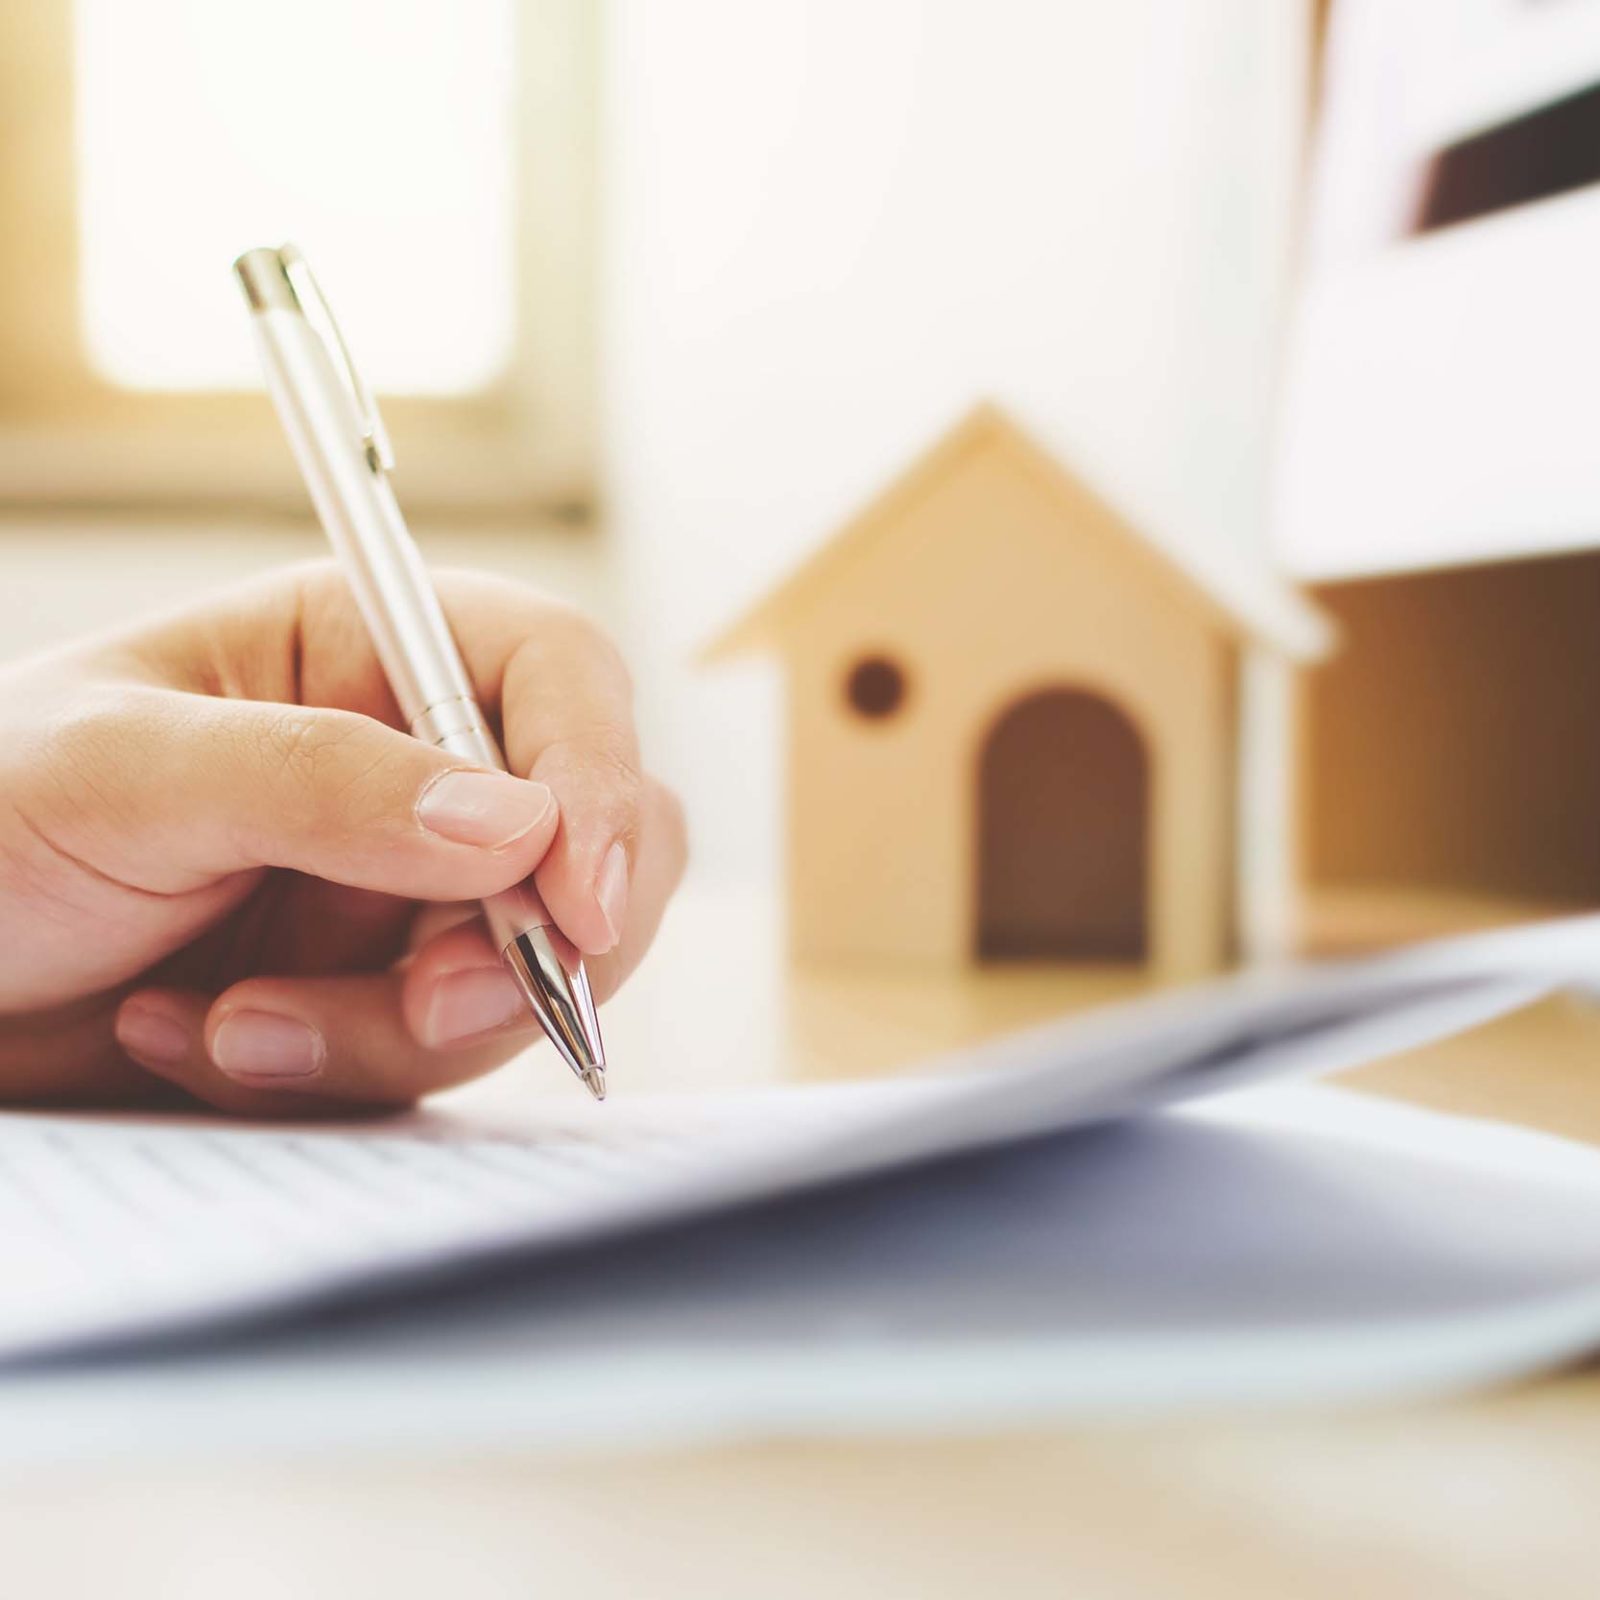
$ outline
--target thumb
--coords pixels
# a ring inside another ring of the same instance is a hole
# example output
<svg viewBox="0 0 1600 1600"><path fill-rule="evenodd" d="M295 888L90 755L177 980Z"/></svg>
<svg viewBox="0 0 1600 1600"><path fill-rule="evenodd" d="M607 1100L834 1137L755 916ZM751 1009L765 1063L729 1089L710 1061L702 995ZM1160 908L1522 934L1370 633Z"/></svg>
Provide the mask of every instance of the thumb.
<svg viewBox="0 0 1600 1600"><path fill-rule="evenodd" d="M52 790L71 799L53 825L69 835L65 844L119 878L171 894L227 874L259 867L289 868L354 887L416 899L469 901L497 892L527 877L548 850L559 823L557 803L546 786L471 766L366 716L344 711L221 699L167 691L138 691L85 718L71 718L52 752L58 771ZM87 848L72 843L73 830L91 835Z"/></svg>

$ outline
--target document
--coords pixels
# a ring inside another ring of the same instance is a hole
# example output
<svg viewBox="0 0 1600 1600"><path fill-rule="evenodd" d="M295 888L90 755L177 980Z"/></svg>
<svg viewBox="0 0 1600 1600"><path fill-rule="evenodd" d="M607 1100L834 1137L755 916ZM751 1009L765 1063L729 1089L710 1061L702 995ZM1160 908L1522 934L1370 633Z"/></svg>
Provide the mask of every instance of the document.
<svg viewBox="0 0 1600 1600"><path fill-rule="evenodd" d="M612 1261L632 1241L666 1249L674 1227L733 1225L760 1248L778 1274L798 1215L837 1216L875 1183L915 1182L919 1207L956 1225L962 1213L961 1160L1056 1173L1068 1201L1080 1162L1090 1172L1124 1159L1144 1171L1143 1189L1172 1208L1175 1238L1189 1228L1183 1135L1166 1178L1158 1176L1171 1133L1074 1137L1074 1131L1144 1118L1176 1103L1354 1065L1469 1027L1562 987L1600 985L1600 918L1582 918L1430 946L1370 961L1241 978L1036 1029L934 1065L917 1077L855 1086L794 1088L541 1109L534 1126L511 1130L431 1113L365 1127L232 1127L213 1121L11 1113L0 1117L0 1356L13 1370L79 1353L128 1351L216 1330L330 1314L374 1301L440 1304L467 1286L538 1281L541 1262L565 1270L587 1257ZM1272 1161L1254 1171L1254 1206L1276 1207ZM950 1272L923 1276L962 1300L955 1261ZM560 1314L560 1275L546 1282L546 1311ZM945 1248L938 1232L916 1239L922 1255ZM1160 1295L1171 1281L1165 1268L1140 1293ZM789 1281L807 1281L798 1257Z"/></svg>
<svg viewBox="0 0 1600 1600"><path fill-rule="evenodd" d="M203 1464L515 1450L604 1451L729 1438L1038 1427L1089 1419L1414 1397L1505 1378L1578 1356L1600 1343L1600 1151L1522 1130L1450 1117L1318 1085L1254 1086L1155 1116L1121 1120L974 1152L519 1262L500 1260L436 1283L413 1279L322 1309L0 1371L0 1476L52 1463Z"/></svg>

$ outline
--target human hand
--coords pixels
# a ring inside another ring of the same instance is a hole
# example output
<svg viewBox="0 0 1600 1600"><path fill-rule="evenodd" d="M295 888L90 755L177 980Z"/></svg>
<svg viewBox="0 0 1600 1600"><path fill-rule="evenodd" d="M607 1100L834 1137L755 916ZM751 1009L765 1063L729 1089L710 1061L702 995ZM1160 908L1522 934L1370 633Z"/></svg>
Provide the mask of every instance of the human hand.
<svg viewBox="0 0 1600 1600"><path fill-rule="evenodd" d="M538 1033L471 902L532 874L558 927L585 955L597 1002L611 995L647 949L685 862L684 824L675 798L640 773L627 674L614 648L582 617L504 579L443 574L438 589L484 709L518 778L475 769L407 735L346 585L330 565L293 569L167 620L0 669L0 1101L38 1103L140 1103L185 1094L226 1112L295 1116L402 1103L492 1069Z"/></svg>

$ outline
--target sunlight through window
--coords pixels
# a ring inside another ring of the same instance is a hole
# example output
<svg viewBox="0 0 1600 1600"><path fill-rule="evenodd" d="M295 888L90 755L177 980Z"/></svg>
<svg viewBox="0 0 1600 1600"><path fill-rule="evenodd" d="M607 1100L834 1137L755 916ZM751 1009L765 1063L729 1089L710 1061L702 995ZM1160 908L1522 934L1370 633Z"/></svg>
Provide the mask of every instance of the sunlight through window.
<svg viewBox="0 0 1600 1600"><path fill-rule="evenodd" d="M514 327L514 0L278 0L269 8L204 0L75 0L82 327L93 367L116 385L141 391L257 388L257 364L229 264L245 248L293 239L313 261L373 387L390 393L463 394L488 385L511 358Z"/></svg>

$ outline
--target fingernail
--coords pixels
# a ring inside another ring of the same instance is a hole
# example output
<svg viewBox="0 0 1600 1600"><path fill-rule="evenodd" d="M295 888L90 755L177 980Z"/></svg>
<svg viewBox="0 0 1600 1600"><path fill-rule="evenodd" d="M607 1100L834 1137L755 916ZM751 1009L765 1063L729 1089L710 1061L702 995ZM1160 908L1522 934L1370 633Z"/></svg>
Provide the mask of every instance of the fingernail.
<svg viewBox="0 0 1600 1600"><path fill-rule="evenodd" d="M432 1047L448 1046L502 1026L525 1013L522 997L510 975L499 967L477 967L446 974L436 982L424 1021L425 1043Z"/></svg>
<svg viewBox="0 0 1600 1600"><path fill-rule="evenodd" d="M174 1019L159 1011L137 1004L131 1004L122 1008L116 1017L114 1027L115 1037L124 1050L137 1059L154 1064L175 1064L186 1058L190 1047L189 1031Z"/></svg>
<svg viewBox="0 0 1600 1600"><path fill-rule="evenodd" d="M263 1083L310 1078L320 1072L327 1052L320 1033L299 1019L261 1011L243 1010L231 1014L218 1026L211 1043L211 1057L218 1068L227 1076L242 1082Z"/></svg>
<svg viewBox="0 0 1600 1600"><path fill-rule="evenodd" d="M500 849L520 838L545 819L556 802L547 786L523 780L502 773L458 768L444 773L428 783L417 800L416 813L423 828L456 842L488 849Z"/></svg>
<svg viewBox="0 0 1600 1600"><path fill-rule="evenodd" d="M612 948L620 941L628 899L628 863L625 849L621 842L616 842L609 850L597 875L595 889L596 899L609 931Z"/></svg>

